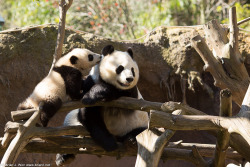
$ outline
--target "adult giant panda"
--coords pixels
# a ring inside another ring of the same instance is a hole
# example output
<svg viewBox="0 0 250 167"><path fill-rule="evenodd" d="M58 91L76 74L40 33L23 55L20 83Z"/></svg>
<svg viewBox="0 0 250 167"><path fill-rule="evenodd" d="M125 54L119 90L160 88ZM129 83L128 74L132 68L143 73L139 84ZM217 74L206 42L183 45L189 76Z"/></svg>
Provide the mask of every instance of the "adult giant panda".
<svg viewBox="0 0 250 167"><path fill-rule="evenodd" d="M128 138L133 138L148 127L148 114L142 111L125 109L121 108L96 106L97 107L88 107L71 111L66 117L64 122L64 126L81 125L86 127L94 141L101 146L107 151L112 151L119 147L118 146L117 142L122 142ZM136 86L139 78L139 70L137 64L133 59L133 53L130 48L125 52L114 50L112 45L105 46L102 51L103 58L100 64L92 68L89 76L85 81L85 85L92 86L89 92L84 95L82 100L83 104L93 104L99 101L111 101L123 96L131 97L140 99L142 97ZM74 154L57 154L56 161L58 166L69 163L66 161L74 159Z"/></svg>
<svg viewBox="0 0 250 167"><path fill-rule="evenodd" d="M52 70L35 88L31 94L26 100L19 104L17 110L21 110L34 108L38 107L40 102L43 102L42 111L40 119L43 126L47 126L49 120L60 108L63 102L70 100L80 100L83 96L82 77L85 70L89 69L101 61L101 55L94 53L87 49L75 48L67 54L59 59L55 64L54 68Z"/></svg>

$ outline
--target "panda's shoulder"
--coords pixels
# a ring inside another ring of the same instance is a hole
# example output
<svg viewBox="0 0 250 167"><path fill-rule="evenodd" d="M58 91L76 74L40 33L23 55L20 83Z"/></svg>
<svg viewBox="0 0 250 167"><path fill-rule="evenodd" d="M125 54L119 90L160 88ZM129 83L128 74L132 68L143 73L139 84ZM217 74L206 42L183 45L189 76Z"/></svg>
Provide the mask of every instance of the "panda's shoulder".
<svg viewBox="0 0 250 167"><path fill-rule="evenodd" d="M82 73L77 69L69 66L61 65L63 66L55 67L54 66L53 71L59 73L66 83L67 82L74 82L80 80L81 80L82 76Z"/></svg>

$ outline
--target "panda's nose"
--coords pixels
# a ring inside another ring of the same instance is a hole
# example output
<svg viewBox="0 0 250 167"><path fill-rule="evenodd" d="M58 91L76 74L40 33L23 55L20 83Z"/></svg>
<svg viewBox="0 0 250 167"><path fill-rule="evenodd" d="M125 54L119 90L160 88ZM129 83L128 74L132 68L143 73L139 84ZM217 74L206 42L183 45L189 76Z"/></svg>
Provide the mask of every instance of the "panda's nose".
<svg viewBox="0 0 250 167"><path fill-rule="evenodd" d="M132 77L128 77L130 78L126 78L127 82L130 83L134 80Z"/></svg>

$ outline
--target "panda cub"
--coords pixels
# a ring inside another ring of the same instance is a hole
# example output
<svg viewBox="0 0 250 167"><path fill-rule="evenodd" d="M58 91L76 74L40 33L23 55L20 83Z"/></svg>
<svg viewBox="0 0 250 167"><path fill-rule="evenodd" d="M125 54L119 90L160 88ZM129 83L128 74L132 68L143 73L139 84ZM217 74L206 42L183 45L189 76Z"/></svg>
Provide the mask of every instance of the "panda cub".
<svg viewBox="0 0 250 167"><path fill-rule="evenodd" d="M129 138L133 138L148 127L149 118L147 113L139 110L132 110L114 107L108 107L97 106L93 107L87 107L71 111L66 117L64 122L64 126L81 125L86 127L94 141L101 146L107 151L112 151L118 148L117 142L122 142ZM87 105L95 103L99 101L111 101L123 96L141 99L142 97L136 86L139 78L139 71L137 63L133 59L133 53L130 48L125 52L115 50L111 44L102 49L103 60L97 66L93 67L88 78L85 81L85 85L91 87L90 91L83 96L82 103ZM75 158L73 154L57 154L56 161L57 165L61 165L69 159Z"/></svg>
<svg viewBox="0 0 250 167"><path fill-rule="evenodd" d="M83 87L82 81L83 73L86 72L85 70L89 69L101 61L101 55L94 53L87 49L76 48L61 58L56 62L54 67L50 73L37 85L31 94L26 100L19 104L17 110L22 110L34 108L38 107L40 102L44 102L40 119L43 126L47 126L49 120L61 107L63 102L70 100L80 100L83 96Z"/></svg>

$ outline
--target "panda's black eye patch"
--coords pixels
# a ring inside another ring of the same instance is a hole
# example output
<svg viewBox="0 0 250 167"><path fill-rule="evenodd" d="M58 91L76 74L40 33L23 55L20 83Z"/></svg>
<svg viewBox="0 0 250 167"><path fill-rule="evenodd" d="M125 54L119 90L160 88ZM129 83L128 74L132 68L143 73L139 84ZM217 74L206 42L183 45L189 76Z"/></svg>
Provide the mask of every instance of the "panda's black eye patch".
<svg viewBox="0 0 250 167"><path fill-rule="evenodd" d="M135 77L135 75L134 68L132 66L131 70L134 77Z"/></svg>
<svg viewBox="0 0 250 167"><path fill-rule="evenodd" d="M88 57L89 61L93 61L94 58L92 54L89 54Z"/></svg>
<svg viewBox="0 0 250 167"><path fill-rule="evenodd" d="M124 67L121 65L116 68L116 73L119 74L124 70Z"/></svg>
<svg viewBox="0 0 250 167"><path fill-rule="evenodd" d="M70 58L71 65L72 64L76 64L78 59L75 55L72 55Z"/></svg>

